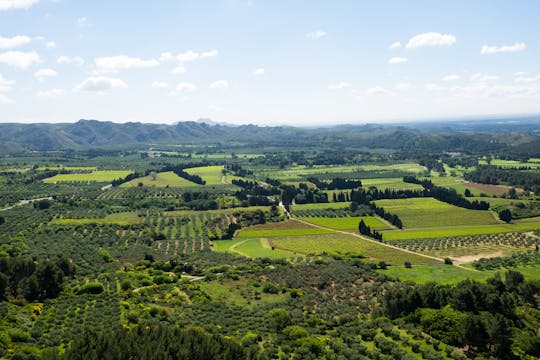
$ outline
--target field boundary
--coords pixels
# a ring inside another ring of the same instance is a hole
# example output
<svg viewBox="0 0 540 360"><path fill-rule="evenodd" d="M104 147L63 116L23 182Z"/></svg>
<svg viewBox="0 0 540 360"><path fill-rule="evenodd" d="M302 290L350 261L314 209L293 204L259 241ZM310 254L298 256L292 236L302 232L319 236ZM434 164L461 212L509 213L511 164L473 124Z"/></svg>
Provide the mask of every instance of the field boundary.
<svg viewBox="0 0 540 360"><path fill-rule="evenodd" d="M391 245L387 243L381 242L367 238L357 234L339 230L332 229L317 225L295 218L291 218L292 221L296 221L315 227L332 231L336 233L340 233L346 235L350 235L360 239L390 248L403 252L435 260L444 263L444 259L404 249ZM462 266L459 264L453 264L452 266L458 267L470 271L477 271L467 267Z"/></svg>

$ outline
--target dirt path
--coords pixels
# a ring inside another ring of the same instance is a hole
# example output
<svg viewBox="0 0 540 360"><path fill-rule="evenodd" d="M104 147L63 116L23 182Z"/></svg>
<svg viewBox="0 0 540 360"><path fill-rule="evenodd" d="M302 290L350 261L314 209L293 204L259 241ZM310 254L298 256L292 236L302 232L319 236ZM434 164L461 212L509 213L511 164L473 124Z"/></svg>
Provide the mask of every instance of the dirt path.
<svg viewBox="0 0 540 360"><path fill-rule="evenodd" d="M403 252L443 262L444 262L444 259L412 251L394 246L387 243L381 242L353 233L334 229L310 223L309 222L294 218L291 218L291 221L295 221L317 228L331 231L335 233L338 233L346 235L353 236L362 240L370 242L378 245L385 246L392 249ZM476 270L461 266L460 264L455 264L454 266L470 271L476 271Z"/></svg>
<svg viewBox="0 0 540 360"><path fill-rule="evenodd" d="M245 239L245 240L238 242L230 247L229 246L229 251L231 251L246 257L250 258L250 256L236 249L238 246L243 244L249 240L250 239Z"/></svg>
<svg viewBox="0 0 540 360"><path fill-rule="evenodd" d="M43 197L41 198L31 199L25 200L21 200L17 203L8 207L0 209L0 211L6 211L15 208L15 207L24 205L32 203L37 201L46 200L54 200L53 197Z"/></svg>
<svg viewBox="0 0 540 360"><path fill-rule="evenodd" d="M454 261L458 264L467 263L469 263L478 260L482 258L491 258L504 256L504 254L501 250L497 252L491 253L478 254L474 255L469 255L457 257L449 257Z"/></svg>

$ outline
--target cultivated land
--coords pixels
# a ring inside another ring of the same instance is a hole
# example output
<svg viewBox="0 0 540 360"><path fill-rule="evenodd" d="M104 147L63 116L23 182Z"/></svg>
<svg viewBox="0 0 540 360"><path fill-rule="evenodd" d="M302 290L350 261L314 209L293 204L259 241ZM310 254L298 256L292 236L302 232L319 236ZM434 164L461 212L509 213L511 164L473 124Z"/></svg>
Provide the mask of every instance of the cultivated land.
<svg viewBox="0 0 540 360"><path fill-rule="evenodd" d="M161 332L164 328L178 329L195 328L197 334L211 334L206 340L228 341L251 354L252 358L380 358L423 359L512 358L496 352L503 337L512 343L510 348L534 356L534 338L540 325L538 283L527 281L540 279L540 202L535 171L522 171L499 186L465 182L483 164L477 160L497 151L479 151L485 142L461 141L466 133L455 135L463 144L478 146L448 154L449 143L436 147L445 137L429 138L429 149L418 150L424 133L418 132L405 149L359 147L345 136L330 144L296 135L286 146L283 137L275 137L267 146L263 135L253 144L216 137L215 144L149 144L133 150L73 151L12 153L0 158L0 357L29 358L44 358L55 348L61 354L89 334L125 331L130 334ZM432 198L416 197L423 186L403 181L413 175L442 188L455 190L457 194ZM201 177L207 185L198 185L166 170L176 168ZM493 160L491 166L504 166L506 172L525 163L509 160ZM489 210L470 210L450 203L471 207L473 201L489 201ZM362 180L362 187L355 188L355 201L338 202L350 199L353 181ZM117 184L130 173L151 174ZM317 189L320 181L334 184L338 190ZM518 184L506 182L511 179L530 191L507 192ZM498 134L488 149L496 147L503 135ZM391 143L400 143L406 135L401 132ZM234 179L249 180L233 186ZM468 332L484 334L480 340ZM361 220L369 229L359 230ZM69 173L50 176L52 171ZM513 175L493 173L490 177ZM526 149L533 154L535 144Z"/></svg>
<svg viewBox="0 0 540 360"><path fill-rule="evenodd" d="M128 170L97 170L87 173L82 173L60 174L54 176L43 180L46 183L69 182L110 182L114 180L121 179L132 173L132 171Z"/></svg>
<svg viewBox="0 0 540 360"><path fill-rule="evenodd" d="M144 186L169 187L201 186L176 175L174 172L170 171L168 172L161 172L154 175L150 175L134 179L128 182L123 183L120 187L127 187L140 186L141 183Z"/></svg>
<svg viewBox="0 0 540 360"><path fill-rule="evenodd" d="M377 206L383 207L390 212L398 215L403 221L404 228L412 228L465 225L484 225L497 224L500 222L488 211L470 210L451 205L432 198L413 198L409 199L387 200L376 201Z"/></svg>
<svg viewBox="0 0 540 360"><path fill-rule="evenodd" d="M225 183L223 176L222 169L223 171L223 166L206 166L202 167L188 168L184 170L190 174L200 176L206 183L206 185L214 185L221 184Z"/></svg>

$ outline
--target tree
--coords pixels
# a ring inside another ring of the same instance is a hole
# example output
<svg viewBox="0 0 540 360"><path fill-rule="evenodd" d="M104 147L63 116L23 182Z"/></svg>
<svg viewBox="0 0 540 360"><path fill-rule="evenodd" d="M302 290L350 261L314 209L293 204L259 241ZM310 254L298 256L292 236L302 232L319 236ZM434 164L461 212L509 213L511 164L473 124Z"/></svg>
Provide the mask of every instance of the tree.
<svg viewBox="0 0 540 360"><path fill-rule="evenodd" d="M508 209L503 209L499 214L500 221L501 220L505 222L508 223L512 220L512 215L510 210Z"/></svg>
<svg viewBox="0 0 540 360"><path fill-rule="evenodd" d="M472 195L471 191L468 189L466 189L464 193L465 197L471 197Z"/></svg>
<svg viewBox="0 0 540 360"><path fill-rule="evenodd" d="M1 216L0 217L0 225L4 224L5 222L5 218Z"/></svg>

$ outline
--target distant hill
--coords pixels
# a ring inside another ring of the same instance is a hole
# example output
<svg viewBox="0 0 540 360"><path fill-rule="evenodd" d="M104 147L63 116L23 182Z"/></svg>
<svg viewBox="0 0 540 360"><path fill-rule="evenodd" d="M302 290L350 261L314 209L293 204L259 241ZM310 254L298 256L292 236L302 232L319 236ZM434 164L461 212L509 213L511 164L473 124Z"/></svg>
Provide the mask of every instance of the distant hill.
<svg viewBox="0 0 540 360"><path fill-rule="evenodd" d="M404 151L485 151L500 150L506 147L516 148L529 153L534 150L539 142L540 122L536 119L528 118L522 121L514 119L471 122L427 123L417 123L386 125L371 124L363 125L345 125L322 128L303 128L286 126L266 127L251 125L232 126L220 124L207 119L194 122L180 122L174 125L139 123L125 123L121 124L94 120L80 120L75 123L41 124L28 124L8 123L0 124L0 151L80 149L101 148L119 149L138 148L152 144L172 145L177 144L208 144L245 145L287 147L305 146L309 147L326 146L334 148L347 147L358 147L396 149Z"/></svg>

